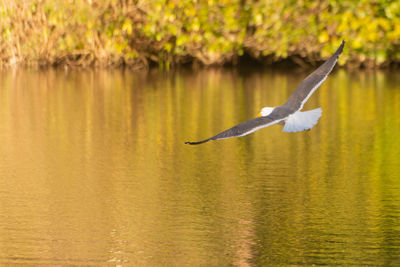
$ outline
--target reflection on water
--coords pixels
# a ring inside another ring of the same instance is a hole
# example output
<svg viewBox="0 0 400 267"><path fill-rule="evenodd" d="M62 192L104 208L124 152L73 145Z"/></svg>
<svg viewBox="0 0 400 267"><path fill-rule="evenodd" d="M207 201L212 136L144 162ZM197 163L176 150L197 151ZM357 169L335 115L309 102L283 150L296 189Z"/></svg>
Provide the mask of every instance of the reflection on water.
<svg viewBox="0 0 400 267"><path fill-rule="evenodd" d="M205 70L194 73L182 71L174 74L134 73L127 71L9 71L0 72L0 265L24 263L43 265L197 266L318 264L400 265L400 79L397 73L348 73L343 70L335 71L306 104L305 110L322 106L323 116L313 130L294 134L281 133L281 126L276 125L242 138L222 140L198 146L185 146L183 141L203 139L255 116L263 106L281 105L306 74L301 72Z"/></svg>

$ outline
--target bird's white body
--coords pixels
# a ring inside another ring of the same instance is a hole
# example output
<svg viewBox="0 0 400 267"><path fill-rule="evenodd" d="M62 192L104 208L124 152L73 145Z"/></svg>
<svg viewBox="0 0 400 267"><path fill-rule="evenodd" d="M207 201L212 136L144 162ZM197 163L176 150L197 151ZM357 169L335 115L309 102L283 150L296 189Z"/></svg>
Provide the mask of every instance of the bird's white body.
<svg viewBox="0 0 400 267"><path fill-rule="evenodd" d="M319 117L320 119L322 112L322 108L318 108L313 110L302 112L298 111L288 116L288 117L285 121L285 125L282 131L283 132L295 132L307 130L311 129L312 127L318 123Z"/></svg>
<svg viewBox="0 0 400 267"><path fill-rule="evenodd" d="M313 110L302 112L298 111L290 115L284 120L277 124L284 124L283 132L295 132L307 130L311 129L315 125L316 125L322 113L322 108L318 108ZM275 107L263 107L260 113L261 116L267 116L272 113Z"/></svg>

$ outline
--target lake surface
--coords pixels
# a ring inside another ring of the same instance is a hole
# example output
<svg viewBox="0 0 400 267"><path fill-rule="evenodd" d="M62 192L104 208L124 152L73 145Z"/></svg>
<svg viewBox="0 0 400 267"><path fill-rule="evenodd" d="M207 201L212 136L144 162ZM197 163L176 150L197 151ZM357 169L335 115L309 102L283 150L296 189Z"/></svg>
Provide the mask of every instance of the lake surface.
<svg viewBox="0 0 400 267"><path fill-rule="evenodd" d="M253 118L265 106L281 105L310 71L248 70L210 70L137 73L128 71L64 70L17 70L0 71L0 265L65 266L263 266L289 265L400 266L400 72L354 72L337 69L308 101L304 110L321 107L323 112L318 124L312 130L298 133L281 133L282 126L276 125L263 129L245 137L217 141L190 147L183 142L202 140L243 121Z"/></svg>

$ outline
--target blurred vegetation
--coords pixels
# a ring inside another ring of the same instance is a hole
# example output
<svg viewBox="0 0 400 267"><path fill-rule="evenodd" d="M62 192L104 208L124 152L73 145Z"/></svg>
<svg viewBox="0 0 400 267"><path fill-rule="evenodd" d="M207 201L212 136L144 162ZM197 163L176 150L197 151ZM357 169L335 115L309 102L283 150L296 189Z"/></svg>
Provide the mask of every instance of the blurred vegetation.
<svg viewBox="0 0 400 267"><path fill-rule="evenodd" d="M356 67L362 66L369 67L386 66L400 63L400 2L379 0L370 1L334 0L325 1L285 0L248 1L244 0L210 0L206 1L178 0L106 0L102 1L86 0L24 0L14 1L0 0L0 60L1 64L78 65L127 65L138 68L146 66L153 62L168 68L171 64L200 62L207 65L214 64L237 63L243 54L266 63L274 63L288 58L299 64L324 60L337 48L342 39L348 42L339 64Z"/></svg>

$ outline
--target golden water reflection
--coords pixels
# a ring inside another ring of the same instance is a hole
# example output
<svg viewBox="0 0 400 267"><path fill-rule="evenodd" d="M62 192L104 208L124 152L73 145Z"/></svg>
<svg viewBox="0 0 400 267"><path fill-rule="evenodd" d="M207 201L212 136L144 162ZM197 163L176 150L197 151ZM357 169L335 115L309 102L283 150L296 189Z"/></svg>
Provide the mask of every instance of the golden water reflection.
<svg viewBox="0 0 400 267"><path fill-rule="evenodd" d="M281 133L281 126L273 126L246 137L212 142L199 146L186 146L183 142L203 139L256 115L263 106L281 105L306 74L298 71L263 70L259 71L224 70L180 71L172 74L119 71L10 70L0 72L0 247L0 264L28 263L34 265L207 266L226 266L326 264L400 265L400 79L395 72L348 72L339 70L332 74L304 108L322 107L323 115L317 125L310 131L293 134Z"/></svg>

